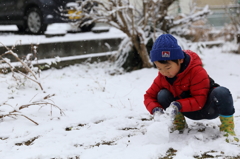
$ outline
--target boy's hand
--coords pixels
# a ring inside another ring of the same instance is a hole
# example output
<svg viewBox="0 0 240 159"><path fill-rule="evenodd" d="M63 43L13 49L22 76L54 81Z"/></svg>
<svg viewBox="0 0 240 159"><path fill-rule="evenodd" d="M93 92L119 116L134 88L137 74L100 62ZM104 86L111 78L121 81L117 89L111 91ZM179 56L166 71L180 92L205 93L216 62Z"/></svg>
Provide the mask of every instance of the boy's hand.
<svg viewBox="0 0 240 159"><path fill-rule="evenodd" d="M155 107L152 111L153 113L154 121L158 121L156 122L160 121L160 117L163 113L164 115L163 109L158 107Z"/></svg>
<svg viewBox="0 0 240 159"><path fill-rule="evenodd" d="M175 101L173 101L173 103L172 101L170 105L166 110L166 114L170 116L173 121L175 117L179 112L179 111L181 108L182 107L180 103Z"/></svg>

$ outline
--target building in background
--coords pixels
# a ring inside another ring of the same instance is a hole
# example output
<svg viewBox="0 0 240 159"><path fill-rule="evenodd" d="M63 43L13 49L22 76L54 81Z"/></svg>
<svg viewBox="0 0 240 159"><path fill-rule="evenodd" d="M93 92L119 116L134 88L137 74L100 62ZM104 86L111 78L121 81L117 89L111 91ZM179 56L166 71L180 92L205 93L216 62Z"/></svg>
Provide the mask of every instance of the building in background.
<svg viewBox="0 0 240 159"><path fill-rule="evenodd" d="M201 8L205 7L207 4L212 12L212 14L208 16L207 21L207 25L214 26L212 27L220 28L227 24L231 23L233 21L231 21L233 17L239 16L240 12L240 0L178 0L169 8L169 12L171 15L175 15L183 13L184 14L189 14L191 10L194 6Z"/></svg>
<svg viewBox="0 0 240 159"><path fill-rule="evenodd" d="M212 14L208 16L208 19L207 24L219 28L223 27L226 24L228 24L232 22L232 18L238 16L239 16L240 6L240 0L193 0L199 8L200 7L204 7L205 5L209 5L210 11L211 9L213 13Z"/></svg>
<svg viewBox="0 0 240 159"><path fill-rule="evenodd" d="M170 15L172 15L176 16L182 13L185 14L189 14L191 10L193 7L193 0L176 0L169 8L168 10Z"/></svg>

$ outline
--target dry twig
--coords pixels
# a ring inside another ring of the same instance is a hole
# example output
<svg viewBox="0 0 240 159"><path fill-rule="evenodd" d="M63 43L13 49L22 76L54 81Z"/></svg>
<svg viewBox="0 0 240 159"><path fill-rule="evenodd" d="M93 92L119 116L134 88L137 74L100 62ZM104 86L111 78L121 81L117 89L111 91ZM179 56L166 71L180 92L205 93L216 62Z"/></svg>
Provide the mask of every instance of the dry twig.
<svg viewBox="0 0 240 159"><path fill-rule="evenodd" d="M5 117L13 117L13 118L17 116L22 116L26 118L37 125L40 125L32 119L27 116L23 114L19 111L17 110L23 110L21 109L29 108L31 106L40 106L41 109L43 107L49 105L51 106L51 108L53 107L59 109L61 115L65 115L65 114L61 108L60 108L56 105L50 102L45 101L47 100L51 100L50 98L54 96L56 94L51 94L53 95L48 95L37 101L27 104L22 105L16 109L12 111L5 114L0 115L0 119L4 118ZM5 102L2 105L12 106ZM51 110L51 116L52 114L52 109Z"/></svg>

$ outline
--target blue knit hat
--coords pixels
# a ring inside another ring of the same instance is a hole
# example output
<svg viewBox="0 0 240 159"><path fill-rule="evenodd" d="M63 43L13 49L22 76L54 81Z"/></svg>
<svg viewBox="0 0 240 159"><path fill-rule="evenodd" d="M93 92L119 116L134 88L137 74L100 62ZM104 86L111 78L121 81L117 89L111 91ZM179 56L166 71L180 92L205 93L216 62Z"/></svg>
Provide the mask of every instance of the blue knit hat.
<svg viewBox="0 0 240 159"><path fill-rule="evenodd" d="M178 44L177 41L172 35L168 34L161 34L163 35L159 36L153 45L152 49L150 52L150 57L152 62L156 61L167 60L171 60L184 59L184 54L181 48Z"/></svg>

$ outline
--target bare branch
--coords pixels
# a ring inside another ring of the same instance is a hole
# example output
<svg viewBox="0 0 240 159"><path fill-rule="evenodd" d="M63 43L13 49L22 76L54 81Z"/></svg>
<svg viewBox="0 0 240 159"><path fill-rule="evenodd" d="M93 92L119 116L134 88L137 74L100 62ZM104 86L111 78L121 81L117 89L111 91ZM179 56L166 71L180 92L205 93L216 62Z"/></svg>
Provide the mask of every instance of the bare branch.
<svg viewBox="0 0 240 159"><path fill-rule="evenodd" d="M34 103L23 105L19 107L19 110L26 108L28 108L30 106L38 105L42 107L43 106L49 105L54 107L58 109L59 109L61 115L65 115L65 114L61 108L60 108L56 105L52 103L46 102L34 102Z"/></svg>
<svg viewBox="0 0 240 159"><path fill-rule="evenodd" d="M22 114L19 116L22 116L26 118L31 121L37 125L39 125L39 124L30 118Z"/></svg>
<svg viewBox="0 0 240 159"><path fill-rule="evenodd" d="M36 80L31 78L25 74L19 71L16 73L18 73L27 78L30 80L31 80L36 83L40 86L41 90L43 90L43 88L41 84L41 83Z"/></svg>
<svg viewBox="0 0 240 159"><path fill-rule="evenodd" d="M41 90L43 90L43 88L40 82L38 82L38 79L36 75L32 69L30 68L29 64L26 63L29 62L29 59L26 59L26 62L25 62L19 58L17 54L15 53L10 49L6 46L1 43L8 51L7 50L4 54L0 55L1 60L7 64L12 73L12 76L17 82L18 80L15 75L15 73L19 73L20 74L24 77L38 84ZM21 71L17 70L17 68L15 68L7 58L4 58L5 55L9 54L15 58L21 65L23 69L24 69L26 73L31 73L29 74L33 77L31 77ZM33 51L35 55L37 52L36 53L36 49L34 46ZM14 46L11 48L13 49L16 47Z"/></svg>
<svg viewBox="0 0 240 159"><path fill-rule="evenodd" d="M0 115L0 119L5 117L9 117L22 116L26 118L32 122L37 125L39 125L39 124L30 118L25 115L21 114L13 114L17 111L12 111L14 112L10 112L9 114Z"/></svg>
<svg viewBox="0 0 240 159"><path fill-rule="evenodd" d="M50 112L52 116L52 107L59 109L61 115L65 115L64 111L56 105L50 102L46 102L45 100L51 100L50 98L56 95L54 94L51 95L48 95L44 97L38 101L23 105L22 105L16 109L5 114L1 114L0 117L0 119L6 117L11 117L22 116L26 118L31 121L37 125L39 125L39 124L27 116L23 114L18 110L21 110L27 108L29 108L31 106L40 106L40 108L45 107L43 106L48 106L48 104L51 108L51 111ZM12 106L8 104L5 101L2 105Z"/></svg>
<svg viewBox="0 0 240 159"><path fill-rule="evenodd" d="M37 79L37 78L35 74L36 73L33 73L31 69L25 64L27 63L24 63L21 59L20 60L18 56L16 56L15 52L14 54L12 50L9 50L9 51L5 53L10 54L14 56L22 65L27 71L28 72L30 72L32 74L36 81Z"/></svg>

